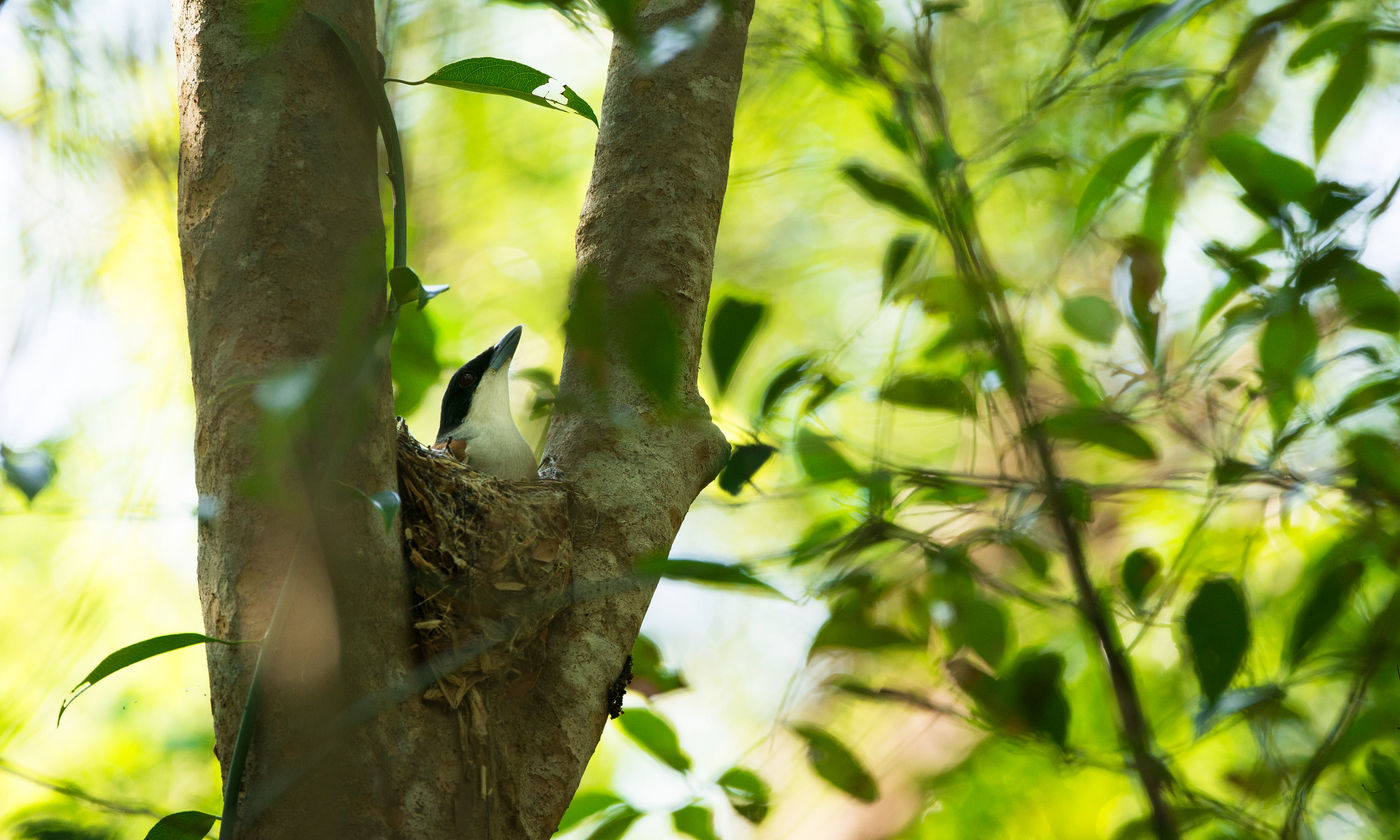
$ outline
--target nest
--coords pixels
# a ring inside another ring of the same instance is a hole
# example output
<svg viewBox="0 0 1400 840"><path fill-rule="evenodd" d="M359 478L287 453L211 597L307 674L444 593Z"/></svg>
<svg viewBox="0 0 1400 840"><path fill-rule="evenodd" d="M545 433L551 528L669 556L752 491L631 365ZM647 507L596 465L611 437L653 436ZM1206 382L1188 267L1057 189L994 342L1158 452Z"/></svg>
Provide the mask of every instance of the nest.
<svg viewBox="0 0 1400 840"><path fill-rule="evenodd" d="M520 696L532 687L542 665L550 623L567 603L573 550L569 526L570 490L560 481L505 481L475 471L446 454L426 448L414 438L401 418L396 430L404 557L409 562L415 596L413 615L422 656L438 678L423 696L459 708L469 691L485 681L497 681L509 695Z"/></svg>

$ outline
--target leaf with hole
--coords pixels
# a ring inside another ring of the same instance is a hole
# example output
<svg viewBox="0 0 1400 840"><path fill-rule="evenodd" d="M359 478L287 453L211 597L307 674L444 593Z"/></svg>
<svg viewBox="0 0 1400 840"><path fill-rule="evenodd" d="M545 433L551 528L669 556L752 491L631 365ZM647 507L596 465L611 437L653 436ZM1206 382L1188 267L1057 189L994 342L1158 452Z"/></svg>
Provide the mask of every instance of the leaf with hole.
<svg viewBox="0 0 1400 840"><path fill-rule="evenodd" d="M766 304L726 297L719 304L711 320L707 340L708 358L715 377L719 394L725 394L739 363L757 333L767 311Z"/></svg>
<svg viewBox="0 0 1400 840"><path fill-rule="evenodd" d="M838 739L828 732L816 726L807 724L792 724L789 728L806 742L808 761L817 774L835 787L862 802L870 803L879 798L879 789L876 781L855 755Z"/></svg>
<svg viewBox="0 0 1400 840"><path fill-rule="evenodd" d="M1184 614L1183 625L1198 683L1207 703L1214 703L1226 689L1241 666L1250 644L1249 615L1240 586L1233 578L1223 576L1204 581L1196 591Z"/></svg>
<svg viewBox="0 0 1400 840"><path fill-rule="evenodd" d="M541 71L516 61L491 57L475 57L447 64L420 81L388 80L410 85L433 84L460 90L512 97L554 110L572 112L598 124L597 117L587 102L569 86Z"/></svg>

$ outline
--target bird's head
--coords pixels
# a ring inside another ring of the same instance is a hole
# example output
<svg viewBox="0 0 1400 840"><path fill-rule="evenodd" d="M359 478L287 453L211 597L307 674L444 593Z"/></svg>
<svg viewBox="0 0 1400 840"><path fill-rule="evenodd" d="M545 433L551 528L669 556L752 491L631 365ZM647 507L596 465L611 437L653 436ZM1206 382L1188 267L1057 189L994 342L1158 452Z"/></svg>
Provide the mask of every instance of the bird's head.
<svg viewBox="0 0 1400 840"><path fill-rule="evenodd" d="M471 437L469 429L507 423L512 425L508 386L509 364L517 348L522 332L522 326L516 326L499 341L459 368L452 376L443 397L437 443Z"/></svg>

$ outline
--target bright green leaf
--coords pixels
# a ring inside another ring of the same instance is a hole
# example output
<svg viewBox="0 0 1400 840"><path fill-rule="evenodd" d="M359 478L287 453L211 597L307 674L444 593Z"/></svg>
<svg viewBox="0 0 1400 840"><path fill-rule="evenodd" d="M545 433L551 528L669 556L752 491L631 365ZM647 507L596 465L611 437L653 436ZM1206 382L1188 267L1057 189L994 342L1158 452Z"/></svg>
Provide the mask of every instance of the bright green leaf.
<svg viewBox="0 0 1400 840"><path fill-rule="evenodd" d="M617 840L627 833L634 822L642 816L640 812L629 805L614 806L603 813L603 818L599 823L587 836L586 840Z"/></svg>
<svg viewBox="0 0 1400 840"><path fill-rule="evenodd" d="M593 815L605 809L623 802L617 795L609 791L601 790L581 791L575 794L563 816L557 828L557 832L563 832Z"/></svg>
<svg viewBox="0 0 1400 840"><path fill-rule="evenodd" d="M1126 417L1105 409L1089 408L1074 408L1045 419L1040 427L1052 437L1097 445L1134 459L1143 460L1155 460L1157 455L1151 442L1137 431Z"/></svg>
<svg viewBox="0 0 1400 840"><path fill-rule="evenodd" d="M668 722L646 708L628 708L617 720L625 734L654 757L679 772L687 772L691 767L690 757L682 750L675 732Z"/></svg>
<svg viewBox="0 0 1400 840"><path fill-rule="evenodd" d="M1121 317L1113 304L1097 295L1080 295L1066 300L1062 305L1061 314L1066 324L1079 335L1093 342L1106 345L1111 343L1121 322Z"/></svg>
<svg viewBox="0 0 1400 840"><path fill-rule="evenodd" d="M740 767L733 767L728 770L716 781L724 792L735 812L749 822L756 825L763 822L770 809L770 791L768 785L758 776L750 770Z"/></svg>
<svg viewBox="0 0 1400 840"><path fill-rule="evenodd" d="M180 633L154 637L122 648L107 656L70 691L69 697L62 702L58 717L60 722L63 712L84 692L98 682L116 672L137 663L161 654L196 644L211 643L230 645L242 644L242 642L225 640L194 633Z"/></svg>
<svg viewBox="0 0 1400 840"><path fill-rule="evenodd" d="M672 812L672 823L677 832L699 840L720 840L714 829L714 815L709 808L696 804L691 804Z"/></svg>
<svg viewBox="0 0 1400 840"><path fill-rule="evenodd" d="M1160 139L1162 135L1158 131L1139 135L1125 142L1104 158L1089 180L1081 196L1076 212L1074 231L1076 236L1084 231L1103 205L1120 187L1124 181L1142 159Z"/></svg>
<svg viewBox="0 0 1400 840"><path fill-rule="evenodd" d="M411 85L429 83L466 91L508 96L555 110L573 112L588 119L597 126L598 120L588 103L576 94L572 88L536 69L515 61L491 57L475 57L445 65L424 79L414 82L395 79L386 80Z"/></svg>
<svg viewBox="0 0 1400 840"><path fill-rule="evenodd" d="M1366 42L1362 41L1339 55L1332 76L1318 97L1315 105L1313 124L1313 139L1315 156L1320 158L1329 139L1342 120L1350 110L1364 88L1369 74L1369 52Z"/></svg>
<svg viewBox="0 0 1400 840"><path fill-rule="evenodd" d="M1344 20L1315 30L1292 54L1287 61L1287 69L1293 72L1328 54L1339 55L1354 48L1356 44L1364 39L1370 24L1364 20Z"/></svg>

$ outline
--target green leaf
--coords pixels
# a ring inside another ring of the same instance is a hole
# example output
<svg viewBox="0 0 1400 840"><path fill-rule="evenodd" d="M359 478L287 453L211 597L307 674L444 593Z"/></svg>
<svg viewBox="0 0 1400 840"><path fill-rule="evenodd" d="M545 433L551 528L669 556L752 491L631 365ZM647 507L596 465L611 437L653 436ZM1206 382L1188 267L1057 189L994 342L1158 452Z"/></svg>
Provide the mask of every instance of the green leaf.
<svg viewBox="0 0 1400 840"><path fill-rule="evenodd" d="M1320 560L1328 566L1309 588L1308 598L1295 617L1289 638L1287 657L1290 666L1296 666L1306 655L1311 646L1333 622L1346 604L1364 573L1365 564L1358 560L1336 558L1330 552Z"/></svg>
<svg viewBox="0 0 1400 840"><path fill-rule="evenodd" d="M988 494L985 488L978 485L965 483L933 474L920 474L912 478L911 484L918 488L910 499L917 503L935 503L949 505L963 505L972 504L986 498Z"/></svg>
<svg viewBox="0 0 1400 840"><path fill-rule="evenodd" d="M1340 304L1350 317L1354 326L1391 335L1400 334L1400 298L1379 273L1358 263L1353 263L1339 272L1334 282Z"/></svg>
<svg viewBox="0 0 1400 840"><path fill-rule="evenodd" d="M914 408L949 411L960 414L975 414L975 404L973 396L961 380L950 377L936 377L915 374L902 376L886 384L880 391L880 399L895 404Z"/></svg>
<svg viewBox="0 0 1400 840"><path fill-rule="evenodd" d="M1160 317L1158 305L1160 292L1165 280L1166 268L1161 244L1141 236L1128 237L1122 256L1127 261L1130 279L1128 300L1130 320L1147 360L1155 365L1157 361Z"/></svg>
<svg viewBox="0 0 1400 840"><path fill-rule="evenodd" d="M198 840L208 834L217 818L213 815L197 811L185 811L170 814L160 819L145 835L146 840Z"/></svg>
<svg viewBox="0 0 1400 840"><path fill-rule="evenodd" d="M1124 49L1130 47L1166 22L1171 21L1176 26L1180 26L1200 11L1210 5L1215 0L1175 0L1168 5L1155 4L1155 8L1142 16L1132 30L1125 42Z"/></svg>
<svg viewBox="0 0 1400 840"><path fill-rule="evenodd" d="M720 840L714 829L714 816L709 808L696 804L692 804L672 812L672 823L677 832L699 840Z"/></svg>
<svg viewBox="0 0 1400 840"><path fill-rule="evenodd" d="M1011 701L1018 716L1034 731L1047 737L1062 748L1066 744L1071 710L1063 689L1062 679L1065 663L1059 654L1036 651L1026 651L1018 657L1011 669L1008 681L1011 689Z"/></svg>
<svg viewBox="0 0 1400 840"><path fill-rule="evenodd" d="M950 678L966 695L976 703L983 715L995 722L1003 722L1009 711L1005 686L997 678L969 659L959 656L955 656L945 661L944 666Z"/></svg>
<svg viewBox="0 0 1400 840"><path fill-rule="evenodd" d="M400 309L398 322L392 338L390 367L394 388L394 412L400 416L408 416L421 404L425 396L441 376L443 365L436 353L437 334L432 320L426 313L411 309Z"/></svg>
<svg viewBox="0 0 1400 840"><path fill-rule="evenodd" d="M647 578L664 578L705 584L720 587L731 587L781 596L779 592L755 576L749 569L742 565L690 559L673 559L664 557L644 560L636 565L636 575Z"/></svg>
<svg viewBox="0 0 1400 840"><path fill-rule="evenodd" d="M1199 738L1208 733L1216 724L1229 717L1249 710L1262 704L1273 703L1284 698L1285 692L1279 686L1270 684L1231 690L1224 693L1213 703L1203 703L1194 718L1195 737Z"/></svg>
<svg viewBox="0 0 1400 840"><path fill-rule="evenodd" d="M1264 198L1279 207L1290 202L1303 202L1316 185L1316 180L1311 170L1302 163L1272 151L1254 139L1238 133L1229 133L1210 142L1210 151L1247 194Z"/></svg>
<svg viewBox="0 0 1400 840"><path fill-rule="evenodd" d="M834 736L819 727L807 724L791 724L789 728L806 742L808 760L815 772L838 789L863 802L870 803L880 798L877 783L852 752Z"/></svg>
<svg viewBox="0 0 1400 840"><path fill-rule="evenodd" d="M626 735L654 757L679 772L688 772L691 767L691 759L681 748L676 734L668 722L646 708L628 708L617 721Z"/></svg>
<svg viewBox="0 0 1400 840"><path fill-rule="evenodd" d="M50 484L58 468L53 458L45 451L38 449L19 451L0 446L0 462L6 482L21 492L29 503Z"/></svg>
<svg viewBox="0 0 1400 840"><path fill-rule="evenodd" d="M580 791L574 795L557 828L557 833L561 833L600 811L623 802L617 795L609 791L602 790Z"/></svg>
<svg viewBox="0 0 1400 840"><path fill-rule="evenodd" d="M1362 786L1367 792L1373 804L1383 813L1393 818L1400 813L1400 764L1392 757L1373 748L1368 754L1365 761L1366 770L1370 777L1369 782Z"/></svg>
<svg viewBox="0 0 1400 840"><path fill-rule="evenodd" d="M768 308L763 303L742 301L728 296L720 303L711 321L707 341L708 357L715 376L719 395L727 390L737 365L755 336Z"/></svg>
<svg viewBox="0 0 1400 840"><path fill-rule="evenodd" d="M1111 344L1121 322L1121 318L1115 306L1107 300L1095 295L1082 295L1065 300L1062 306L1061 315L1067 325L1079 335L1093 342L1106 345Z"/></svg>
<svg viewBox="0 0 1400 840"><path fill-rule="evenodd" d="M1369 22L1364 20L1344 20L1316 30L1297 48L1289 58L1286 66L1289 71L1295 71L1328 54L1339 55L1352 49L1358 42L1363 40L1369 28Z"/></svg>
<svg viewBox="0 0 1400 840"><path fill-rule="evenodd" d="M1158 131L1139 135L1127 141L1105 157L1088 181L1079 201L1074 224L1074 232L1077 237L1084 231L1103 205L1118 189L1131 172L1162 136Z"/></svg>
<svg viewBox="0 0 1400 840"><path fill-rule="evenodd" d="M619 806L614 806L605 812L605 816L599 824L587 836L586 840L619 840L630 828L633 823L643 815L632 806L624 804Z"/></svg>
<svg viewBox="0 0 1400 840"><path fill-rule="evenodd" d="M639 635L634 643L632 654L632 670L634 679L629 688L648 697L688 687L680 671L665 666L659 649L651 639L644 635Z"/></svg>
<svg viewBox="0 0 1400 840"><path fill-rule="evenodd" d="M1369 50L1365 41L1361 41L1338 56L1333 74L1315 103L1313 126L1314 155L1320 158L1329 139L1342 120L1350 110L1364 88L1369 74Z"/></svg>
<svg viewBox="0 0 1400 840"><path fill-rule="evenodd" d="M536 69L515 61L491 57L475 57L448 64L421 80L414 82L395 79L385 79L411 85L430 83L460 90L512 97L551 109L576 113L597 125L597 117L589 105L571 87Z"/></svg>
<svg viewBox="0 0 1400 840"><path fill-rule="evenodd" d="M1087 407L1100 407L1104 400L1104 395L1096 379L1085 371L1073 349L1064 345L1055 345L1051 351L1053 364L1057 377L1070 395L1081 405Z"/></svg>
<svg viewBox="0 0 1400 840"><path fill-rule="evenodd" d="M1239 584L1231 577L1218 577L1205 582L1198 588L1185 612L1183 624L1198 682L1207 703L1213 704L1227 688L1242 664L1250 643L1249 616Z"/></svg>
<svg viewBox="0 0 1400 840"><path fill-rule="evenodd" d="M1327 423L1334 424L1349 416L1372 408L1378 405L1392 403L1400 393L1400 378L1391 378L1365 383L1353 390L1337 404L1327 416Z"/></svg>
<svg viewBox="0 0 1400 840"><path fill-rule="evenodd" d="M1162 559L1157 552L1149 548L1138 548L1128 554L1120 571L1120 579L1122 586L1134 608L1141 608L1145 596L1154 585L1162 567Z"/></svg>
<svg viewBox="0 0 1400 840"><path fill-rule="evenodd" d="M754 475L769 459L776 449L766 444L757 443L753 444L742 444L733 448L729 458L717 479L720 488L731 495L738 495L745 484L749 483Z"/></svg>
<svg viewBox="0 0 1400 840"><path fill-rule="evenodd" d="M1146 193L1143 210L1142 236L1156 245L1160 251L1166 246L1182 194L1182 178L1172 157L1173 145L1167 144L1154 162Z"/></svg>
<svg viewBox="0 0 1400 840"><path fill-rule="evenodd" d="M902 234L892 238L886 249L882 264L882 300L889 300L895 293L904 275L911 256L922 238L912 234Z"/></svg>
<svg viewBox="0 0 1400 840"><path fill-rule="evenodd" d="M747 769L735 766L726 771L717 781L736 813L749 822L756 825L762 823L770 810L770 791L768 786L758 775Z"/></svg>
<svg viewBox="0 0 1400 840"><path fill-rule="evenodd" d="M1307 374L1317 343L1316 325L1306 303L1298 300L1289 307L1271 315L1265 324L1258 340L1261 378L1266 389L1270 413L1275 429L1281 428L1291 415L1296 403L1296 381Z"/></svg>
<svg viewBox="0 0 1400 840"><path fill-rule="evenodd" d="M809 658L820 651L834 648L867 651L901 647L905 648L921 646L902 631L892 627L873 623L856 610L834 612L817 632L809 649Z"/></svg>
<svg viewBox="0 0 1400 840"><path fill-rule="evenodd" d="M60 723L63 713L81 694L101 680L122 669L160 654L201 643L216 643L235 646L244 642L219 639L196 633L181 633L154 637L122 648L107 656L70 691L69 697L62 702L58 717Z"/></svg>
<svg viewBox="0 0 1400 840"><path fill-rule="evenodd" d="M936 227L939 225L937 214L927 200L912 187L894 176L877 171L863 163L852 162L841 166L841 173L868 199L918 221L930 224Z"/></svg>
<svg viewBox="0 0 1400 840"><path fill-rule="evenodd" d="M854 468L832 445L827 438L821 436L805 426L799 429L795 439L795 449L799 463L806 474L817 484L843 480L859 481L860 475Z"/></svg>
<svg viewBox="0 0 1400 840"><path fill-rule="evenodd" d="M399 266L390 269L388 273L388 279L393 300L396 306L405 306L419 300L423 287L420 279L412 268L405 266Z"/></svg>
<svg viewBox="0 0 1400 840"><path fill-rule="evenodd" d="M774 376L769 382L761 399L760 410L760 418L767 419L773 412L782 398L803 380L812 364L812 357L802 356L788 361Z"/></svg>
<svg viewBox="0 0 1400 840"><path fill-rule="evenodd" d="M1009 622L1004 612L992 602L973 596L955 598L953 605L953 615L944 628L953 650L964 647L971 648L989 664L994 667L999 665L1006 651L1009 633Z"/></svg>
<svg viewBox="0 0 1400 840"><path fill-rule="evenodd" d="M400 498L397 492L392 490L382 490L367 497L380 514L384 523L386 533L392 530L394 520L400 508Z"/></svg>
<svg viewBox="0 0 1400 840"><path fill-rule="evenodd" d="M1073 408L1045 419L1040 426L1045 433L1056 438L1098 445L1136 460L1155 460L1157 455L1153 446L1124 416L1104 409L1094 408Z"/></svg>

